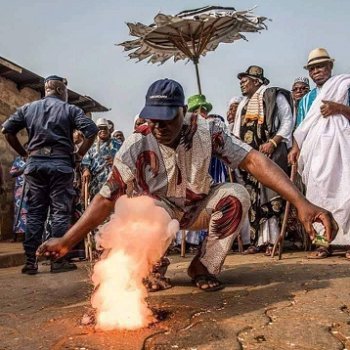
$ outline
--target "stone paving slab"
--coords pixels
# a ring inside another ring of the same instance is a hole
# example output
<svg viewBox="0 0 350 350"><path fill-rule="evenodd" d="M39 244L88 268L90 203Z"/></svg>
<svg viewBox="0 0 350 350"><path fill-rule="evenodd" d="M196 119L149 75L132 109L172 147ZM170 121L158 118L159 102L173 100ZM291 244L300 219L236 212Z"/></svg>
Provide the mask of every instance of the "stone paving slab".
<svg viewBox="0 0 350 350"><path fill-rule="evenodd" d="M305 253L287 253L283 260L279 261L259 255L250 256L232 255L227 258L221 278L227 285L223 291L208 293L196 290L185 273L190 258L171 257L169 273L174 285L172 289L150 295L149 304L166 316L164 320L150 327L135 331L123 331L101 332L80 324L81 317L89 308L89 296L92 288L89 281L90 269L87 263L81 263L77 271L61 274L49 274L49 266L40 266L41 273L35 276L22 276L19 268L0 269L0 350L54 349L97 350L104 349L129 350L169 350L213 350L219 349L286 350L290 349L305 350L331 350L350 349L350 263L340 256L323 260L311 261L304 258Z"/></svg>

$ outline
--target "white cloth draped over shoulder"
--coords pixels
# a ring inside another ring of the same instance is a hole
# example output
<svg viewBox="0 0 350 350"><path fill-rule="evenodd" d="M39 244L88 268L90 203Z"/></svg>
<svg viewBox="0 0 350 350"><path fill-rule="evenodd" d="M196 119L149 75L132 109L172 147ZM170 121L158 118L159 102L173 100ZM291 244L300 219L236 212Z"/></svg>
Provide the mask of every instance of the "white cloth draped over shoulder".
<svg viewBox="0 0 350 350"><path fill-rule="evenodd" d="M234 124L232 126L232 134L238 138L240 138L240 131L242 120L242 111L248 101L248 99L247 97L243 97L237 108Z"/></svg>
<svg viewBox="0 0 350 350"><path fill-rule="evenodd" d="M335 115L325 118L321 114L320 109L323 99L347 105L349 99L348 92L350 85L350 74L343 74L331 78L325 83L306 116L294 133L294 137L301 151L298 162L298 169L306 188L306 196L311 202L332 212L340 228L337 236L332 245L350 245L350 121L342 115ZM315 229L320 232L321 225Z"/></svg>

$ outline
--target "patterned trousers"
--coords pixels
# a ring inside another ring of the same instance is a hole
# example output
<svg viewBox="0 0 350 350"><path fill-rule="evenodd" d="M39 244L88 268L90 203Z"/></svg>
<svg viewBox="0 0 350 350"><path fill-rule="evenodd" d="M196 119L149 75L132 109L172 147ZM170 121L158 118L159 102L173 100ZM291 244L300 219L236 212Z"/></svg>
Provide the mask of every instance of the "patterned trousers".
<svg viewBox="0 0 350 350"><path fill-rule="evenodd" d="M222 266L235 238L237 237L250 206L250 198L246 189L239 184L223 183L214 186L207 196L203 199L197 202L198 209L196 218L192 222L190 226L185 228L189 230L195 230L208 229L208 235L204 241L201 248L200 259L201 263L206 267L211 274L219 274ZM172 218L177 219L176 215L172 215L172 210L163 201L160 205L169 213Z"/></svg>

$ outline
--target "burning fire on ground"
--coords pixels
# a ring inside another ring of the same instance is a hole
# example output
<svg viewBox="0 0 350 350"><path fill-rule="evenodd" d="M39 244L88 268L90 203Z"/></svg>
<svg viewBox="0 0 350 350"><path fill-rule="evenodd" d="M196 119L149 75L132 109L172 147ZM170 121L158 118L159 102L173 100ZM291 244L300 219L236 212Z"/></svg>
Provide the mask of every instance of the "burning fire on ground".
<svg viewBox="0 0 350 350"><path fill-rule="evenodd" d="M92 305L96 310L96 327L103 330L124 329L135 329L147 326L154 321L153 315L146 302L147 291L142 282L147 277L153 266L164 254L170 242L179 228L178 221L172 220L164 209L155 205L154 200L146 196L131 198L123 196L116 202L115 213L109 222L102 227L96 238L97 244L104 249L101 260L95 264L92 278L95 288L92 298Z"/></svg>

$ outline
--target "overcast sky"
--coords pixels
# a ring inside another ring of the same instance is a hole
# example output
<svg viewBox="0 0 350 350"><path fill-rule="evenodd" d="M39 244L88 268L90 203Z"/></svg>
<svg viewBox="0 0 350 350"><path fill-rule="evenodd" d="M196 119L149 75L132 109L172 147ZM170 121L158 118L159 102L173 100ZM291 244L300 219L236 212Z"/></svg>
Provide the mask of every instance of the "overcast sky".
<svg viewBox="0 0 350 350"><path fill-rule="evenodd" d="M240 93L236 75L252 64L261 65L265 70L265 76L271 80L270 86L278 86L289 88L294 78L308 73L302 68L310 50L316 47L325 47L336 60L334 73L350 73L350 47L348 43L350 35L350 0L344 0L244 0L232 1L224 0L214 3L201 0L172 1L168 0L154 0L150 1L130 0L0 0L0 55L42 76L57 74L68 78L70 88L81 94L90 96L112 110L106 113L95 114L94 119L99 116L104 116L115 121L117 129L121 129L128 135L131 131L134 117L143 106L145 94L149 85L155 80L168 77L179 81L183 86L187 96L197 93L194 68L192 64L181 61L176 63L168 62L161 66L130 61L122 48L113 45L131 39L125 22L141 22L149 25L157 13L175 14L183 10L210 5L231 6L239 10L245 10L257 5L253 13L273 19L268 23L268 30L257 33L247 34L248 42L240 41L230 44L221 44L216 51L201 59L200 66L203 92L214 106L213 113L225 115L228 102L231 97Z"/></svg>

